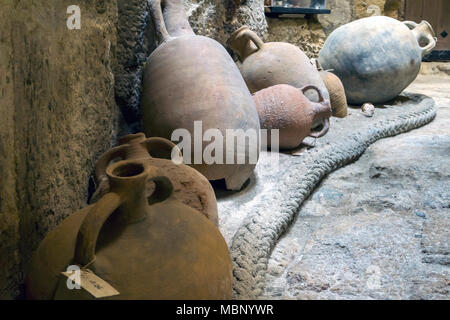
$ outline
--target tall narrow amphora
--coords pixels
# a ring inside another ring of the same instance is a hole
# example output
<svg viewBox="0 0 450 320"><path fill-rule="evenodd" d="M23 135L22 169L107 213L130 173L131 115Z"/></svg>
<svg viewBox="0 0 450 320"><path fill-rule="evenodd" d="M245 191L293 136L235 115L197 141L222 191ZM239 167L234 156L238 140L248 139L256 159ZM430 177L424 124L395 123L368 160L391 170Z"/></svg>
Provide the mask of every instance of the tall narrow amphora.
<svg viewBox="0 0 450 320"><path fill-rule="evenodd" d="M147 135L163 137L177 142L182 140L183 145L179 144L186 161L210 180L225 179L227 189L239 190L251 175L259 157L259 119L253 99L235 63L223 46L211 38L195 35L190 26L185 13L182 1L176 0L153 0L151 4L151 13L160 45L149 57L144 72L144 82L141 105L144 129Z"/></svg>

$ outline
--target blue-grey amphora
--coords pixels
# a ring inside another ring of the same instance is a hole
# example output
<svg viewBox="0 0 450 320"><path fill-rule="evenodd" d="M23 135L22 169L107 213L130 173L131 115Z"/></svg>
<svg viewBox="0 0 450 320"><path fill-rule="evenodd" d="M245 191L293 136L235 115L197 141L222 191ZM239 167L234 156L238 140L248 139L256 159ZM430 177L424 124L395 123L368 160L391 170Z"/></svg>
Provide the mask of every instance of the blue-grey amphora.
<svg viewBox="0 0 450 320"><path fill-rule="evenodd" d="M357 20L342 26L333 31L327 39L319 55L319 61L325 70L331 69L343 82L347 98L349 103L357 105L369 102L376 104L384 103L396 97L417 77L420 69L422 57L432 51L436 44L435 34L430 24L424 20L420 24L410 21L401 22L395 19L383 16L377 16Z"/></svg>

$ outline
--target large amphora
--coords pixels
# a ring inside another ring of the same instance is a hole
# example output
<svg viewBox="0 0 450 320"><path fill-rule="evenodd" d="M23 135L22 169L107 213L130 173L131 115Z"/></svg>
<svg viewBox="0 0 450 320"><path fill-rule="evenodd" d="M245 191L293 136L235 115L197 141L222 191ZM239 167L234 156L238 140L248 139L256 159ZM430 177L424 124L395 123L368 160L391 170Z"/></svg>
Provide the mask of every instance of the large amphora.
<svg viewBox="0 0 450 320"><path fill-rule="evenodd" d="M383 16L377 16L357 20L342 26L333 31L327 39L319 55L319 62L325 70L332 69L342 82L344 86L348 103L357 105L369 102L375 104L384 103L394 98L404 90L417 76L420 69L422 57L433 50L436 44L435 34L430 24L424 20L419 24L410 21L402 22L392 18Z"/></svg>
<svg viewBox="0 0 450 320"><path fill-rule="evenodd" d="M210 180L225 179L227 189L239 190L252 173L259 156L259 119L252 97L236 65L223 46L211 38L195 35L189 24L181 0L153 0L151 4L151 12L157 34L161 44L150 56L145 67L142 100L143 125L147 135L163 137L174 141L183 140L182 151L186 161ZM186 150L188 144L191 148Z"/></svg>

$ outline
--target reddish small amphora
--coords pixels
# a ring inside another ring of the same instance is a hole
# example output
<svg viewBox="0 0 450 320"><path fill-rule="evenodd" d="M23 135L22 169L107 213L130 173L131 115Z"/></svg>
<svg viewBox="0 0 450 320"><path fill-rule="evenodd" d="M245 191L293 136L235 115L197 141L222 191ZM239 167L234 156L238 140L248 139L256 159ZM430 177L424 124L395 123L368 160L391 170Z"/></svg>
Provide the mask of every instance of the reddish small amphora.
<svg viewBox="0 0 450 320"><path fill-rule="evenodd" d="M315 138L323 137L329 131L329 119L331 115L331 110L330 101L324 99L321 90L314 86L310 85L299 89L289 85L282 84L270 87L256 92L253 96L259 115L261 128L269 131L267 136L272 137L271 129L279 129L279 149L292 149L300 145L305 138L309 136ZM319 102L312 102L304 95L307 90L315 90L319 97ZM272 142L268 138L268 146L272 146ZM317 132L314 128L319 127Z"/></svg>

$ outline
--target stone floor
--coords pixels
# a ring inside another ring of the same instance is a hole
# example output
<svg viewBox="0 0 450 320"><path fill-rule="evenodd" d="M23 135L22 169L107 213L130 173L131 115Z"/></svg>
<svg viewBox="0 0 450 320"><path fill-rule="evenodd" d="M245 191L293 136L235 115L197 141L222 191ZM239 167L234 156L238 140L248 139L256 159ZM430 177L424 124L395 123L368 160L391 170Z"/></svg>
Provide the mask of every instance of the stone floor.
<svg viewBox="0 0 450 320"><path fill-rule="evenodd" d="M450 299L450 95L450 77L442 69L435 72L427 70L426 75L422 75L406 90L425 94L434 98L439 108L437 118L430 124L419 129L374 143L356 162L330 174L303 205L294 222L275 247L270 258L267 278L266 297L276 299ZM350 112L360 112L357 108Z"/></svg>

